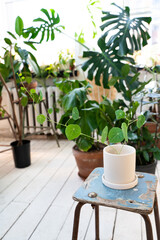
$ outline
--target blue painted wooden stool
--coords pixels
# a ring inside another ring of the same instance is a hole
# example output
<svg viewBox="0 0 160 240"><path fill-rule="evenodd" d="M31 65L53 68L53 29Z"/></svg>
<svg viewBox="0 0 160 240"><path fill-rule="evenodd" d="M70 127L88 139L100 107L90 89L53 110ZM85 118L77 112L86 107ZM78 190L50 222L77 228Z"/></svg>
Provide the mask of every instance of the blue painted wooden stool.
<svg viewBox="0 0 160 240"><path fill-rule="evenodd" d="M156 194L157 180L156 176L152 174L142 173L137 173L139 178L138 185L131 189L125 190L117 190L109 188L102 184L102 180L103 168L95 168L92 172L88 177L80 188L76 192L73 197L74 200L79 202L76 207L75 211L74 220L72 240L77 240L78 234L78 228L79 224L80 212L82 206L87 203L91 205L95 210L95 230L96 240L99 240L99 206L105 206L114 208L133 212L138 213L142 216L145 222L147 238L147 240L153 240L152 228L149 216L148 216L154 209L154 213L156 225L157 236L158 240L160 240L160 225L158 209L157 196Z"/></svg>

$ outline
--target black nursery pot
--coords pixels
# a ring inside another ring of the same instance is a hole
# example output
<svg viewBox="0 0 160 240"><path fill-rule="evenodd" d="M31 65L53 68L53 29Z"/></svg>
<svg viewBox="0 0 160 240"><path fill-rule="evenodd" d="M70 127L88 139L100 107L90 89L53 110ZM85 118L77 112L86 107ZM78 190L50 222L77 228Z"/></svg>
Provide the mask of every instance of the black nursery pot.
<svg viewBox="0 0 160 240"><path fill-rule="evenodd" d="M154 174L155 174L157 164L157 160L156 159L153 163L146 165L137 165L136 167L136 171L141 172L149 173Z"/></svg>
<svg viewBox="0 0 160 240"><path fill-rule="evenodd" d="M31 164L30 157L30 140L23 140L22 143L23 144L19 146L18 143L18 141L15 141L10 144L12 148L13 156L15 164L15 167L18 168L23 168L27 167Z"/></svg>

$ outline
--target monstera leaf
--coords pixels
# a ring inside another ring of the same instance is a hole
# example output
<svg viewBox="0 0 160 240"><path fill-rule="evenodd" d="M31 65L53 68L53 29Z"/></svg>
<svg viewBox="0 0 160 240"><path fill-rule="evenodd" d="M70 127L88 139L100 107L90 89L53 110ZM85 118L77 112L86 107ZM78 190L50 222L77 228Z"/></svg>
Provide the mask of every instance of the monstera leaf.
<svg viewBox="0 0 160 240"><path fill-rule="evenodd" d="M125 7L125 9L123 9L115 4L113 2L112 6L113 5L120 9L120 13L118 14L112 14L109 12L101 12L106 16L102 17L102 22L106 22L101 26L101 30L107 29L107 30L99 40L98 43L99 47L104 51L108 46L110 49L114 49L119 46L118 55L123 56L127 54L127 53L132 54L133 54L135 50L139 50L148 43L147 42L147 41L150 37L148 33L148 29L145 24L149 24L151 21L151 17L147 17L131 18L130 15L130 11L129 7ZM111 36L107 41L106 43L106 39L110 33Z"/></svg>
<svg viewBox="0 0 160 240"><path fill-rule="evenodd" d="M135 18L131 19L130 16L130 11L129 7L125 7L125 10L115 4L112 5L116 6L121 11L117 14L113 14L109 12L102 12L106 15L102 19L103 22L105 22L101 27L102 30L107 29L105 33L100 37L98 41L98 45L101 51L97 52L90 51L84 52L83 56L90 59L84 63L82 67L84 71L88 70L88 79L92 81L95 76L95 81L96 85L101 85L101 76L103 80L103 84L104 88L108 88L112 85L114 85L118 91L126 92L125 85L127 84L129 89L135 88L136 82L132 83L122 71L121 72L122 67L126 65L126 63L131 63L132 67L131 71L133 71L133 66L134 62L133 58L129 57L128 58L128 54L132 55L135 50L139 50L148 43L146 42L150 37L147 31L148 30L145 24L149 24L152 18L148 17ZM108 83L109 75L113 77L109 85ZM124 84L124 78L126 82Z"/></svg>
<svg viewBox="0 0 160 240"><path fill-rule="evenodd" d="M90 59L82 65L82 68L85 72L88 68L88 76L87 76L89 80L93 80L93 76L95 76L95 81L96 85L101 85L101 74L103 77L103 84L104 88L109 88L108 81L110 75L121 77L121 69L124 64L123 62L126 61L126 60L131 62L134 63L134 60L132 58L120 56L117 56L117 50L110 50L109 48L104 51L100 53L98 52L88 51L83 53L83 57L87 57Z"/></svg>
<svg viewBox="0 0 160 240"><path fill-rule="evenodd" d="M44 39L46 36L46 41L50 40L48 39L54 40L55 36L55 31L61 32L62 27L64 30L64 26L58 25L60 21L60 17L59 16L55 11L54 9L50 9L50 14L47 10L43 8L42 7L41 12L45 14L45 18L37 18L32 21L36 22L40 22L41 23L40 26L36 27L33 27L33 26L23 30L23 35L25 38L29 37L30 41L26 42L24 42L32 47L34 43L38 43L31 40L34 39L38 36L40 35L40 39L39 43L41 43Z"/></svg>

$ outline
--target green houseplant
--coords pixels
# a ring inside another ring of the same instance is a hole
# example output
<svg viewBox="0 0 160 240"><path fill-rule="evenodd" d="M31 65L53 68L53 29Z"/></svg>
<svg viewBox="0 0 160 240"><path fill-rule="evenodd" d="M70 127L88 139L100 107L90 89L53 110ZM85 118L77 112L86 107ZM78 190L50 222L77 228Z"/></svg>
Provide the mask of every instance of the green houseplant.
<svg viewBox="0 0 160 240"><path fill-rule="evenodd" d="M66 135L69 140L75 140L75 145L73 148L73 153L75 157L79 170L79 175L85 179L93 169L100 166L103 166L103 152L104 144L108 141L113 144L124 141L124 140L128 141L127 132L128 127L126 127L136 120L137 122L136 117L133 121L132 116L126 113L119 107L123 105L125 108L126 104L121 100L120 102L114 101L112 104L111 101L104 97L103 101L99 104L97 101L89 100L90 84L86 80L82 81L74 80L67 80L63 81L60 81L57 85L64 94L61 100L61 105L64 110L64 114L63 114L57 127L61 130L64 135ZM137 128L141 127L141 115L138 120L140 125L139 124ZM143 119L142 123L144 123L145 119L143 115Z"/></svg>
<svg viewBox="0 0 160 240"><path fill-rule="evenodd" d="M24 108L28 102L28 96L20 85L21 82L23 82L23 85L26 85L26 81L29 85L32 80L32 73L29 68L29 57L36 66L39 67L37 62L33 54L25 49L20 48L17 43L17 37L13 33L9 32L8 33L13 39L5 38L4 40L7 45L5 49L4 57L2 58L3 62L0 65L0 85L4 87L9 98L10 104L12 111L11 113L6 110L5 106L1 106L1 112L9 117L12 121L14 128L13 127L14 133L15 141L11 143L15 164L16 167L21 168L26 167L30 165L30 141L24 139L23 125L24 117ZM15 31L18 36L22 36L23 22L18 16L15 23ZM16 99L13 100L10 90L10 88L7 83L10 80L16 90ZM16 109L17 105L19 110L19 118L16 114ZM18 60L15 60L15 54L18 54L19 58Z"/></svg>
<svg viewBox="0 0 160 240"><path fill-rule="evenodd" d="M126 114L131 114L132 109L134 109L133 119L138 113L138 104L135 106L134 99L140 92L144 91L145 87L149 82L139 82L139 74L135 68L132 56L135 50L139 50L147 44L147 40L150 38L146 24L148 24L152 21L150 17L130 18L130 10L128 6L123 9L115 4L113 4L119 11L117 14L103 11L104 17L102 17L103 24L101 28L104 32L97 42L101 52L89 51L85 51L83 56L89 58L83 65L82 68L84 71L88 71L87 79L91 80L95 79L95 83L99 85L103 84L104 88L110 88L110 86L114 86L121 95L123 99L118 103L120 108L125 110ZM129 134L129 143L136 146L137 154L137 158L142 161L137 161L137 165L147 165L150 163L154 162L154 158L160 159L159 151L156 145L156 142L152 141L152 137L145 128L140 131L133 125L128 128ZM153 150L152 153L147 154L149 147ZM103 79L102 84L100 81L102 75ZM147 121L147 112L145 116ZM148 143L150 138L150 144Z"/></svg>

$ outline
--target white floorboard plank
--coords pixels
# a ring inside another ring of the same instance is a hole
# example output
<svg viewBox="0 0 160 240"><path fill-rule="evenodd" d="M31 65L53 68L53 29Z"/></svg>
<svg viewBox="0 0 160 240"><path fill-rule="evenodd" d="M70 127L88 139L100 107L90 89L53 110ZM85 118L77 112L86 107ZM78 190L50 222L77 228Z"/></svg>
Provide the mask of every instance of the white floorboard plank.
<svg viewBox="0 0 160 240"><path fill-rule="evenodd" d="M70 210L73 205L74 201L73 202L72 196L79 186L82 184L82 180L78 177L77 176L77 169L75 168L72 174L68 180L63 188L58 195L42 220L33 234L30 239L32 240L36 240L37 239L42 240L46 238L49 240L57 239L57 237L59 234L64 224L66 219L69 214ZM70 232L72 232L72 224L68 230Z"/></svg>
<svg viewBox="0 0 160 240"><path fill-rule="evenodd" d="M103 206L99 207L99 215L100 239L103 240L108 240L112 239L112 236L114 224L116 210L112 208L102 207ZM86 240L95 240L95 214L93 214L85 239Z"/></svg>
<svg viewBox="0 0 160 240"><path fill-rule="evenodd" d="M37 175L23 191L16 197L15 201L24 201L30 203L41 190L47 183L50 179L56 172L59 167L61 167L61 166L66 158L70 156L71 152L72 151L67 151L70 149L68 145L63 146L63 150L58 148L52 154L50 159L42 159L41 163L39 162L38 161L39 169L41 165L41 169Z"/></svg>
<svg viewBox="0 0 160 240"><path fill-rule="evenodd" d="M115 226L115 231L114 235L113 240L141 240L141 216L138 214L125 211L121 210L118 210L116 223Z"/></svg>
<svg viewBox="0 0 160 240"><path fill-rule="evenodd" d="M44 149L42 147L42 150L37 152L37 155L36 153L33 159L32 164L30 167L25 168L25 172L11 185L1 193L0 204L0 211L3 211L7 205L17 197L23 189L27 188L26 187L41 170L46 164L46 163L44 159L51 154L49 152L45 153ZM60 153L61 149L60 148L56 148L55 151L59 151ZM43 164L42 165L38 163L40 163L40 160ZM19 169L19 171L23 171L23 169ZM46 160L48 161L48 157ZM67 150L68 152L68 149ZM51 158L52 160L52 157ZM24 200L25 202L25 199Z"/></svg>
<svg viewBox="0 0 160 240"><path fill-rule="evenodd" d="M75 167L75 161L70 161L69 157L64 163L64 166L60 168L50 181L48 183L45 187L36 198L29 206L26 210L21 216L15 224L10 230L4 238L5 240L9 240L13 239L13 236L17 240L26 240L30 237L32 233L39 223L44 216L49 207L53 204L52 203L63 186L68 178Z"/></svg>
<svg viewBox="0 0 160 240"><path fill-rule="evenodd" d="M26 208L29 205L25 203L16 203L12 202L7 209L6 208L0 216L0 221L1 225L0 230L0 239L2 239L2 238L12 226L23 212Z"/></svg>

